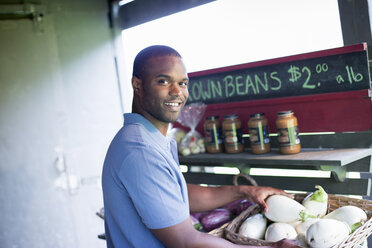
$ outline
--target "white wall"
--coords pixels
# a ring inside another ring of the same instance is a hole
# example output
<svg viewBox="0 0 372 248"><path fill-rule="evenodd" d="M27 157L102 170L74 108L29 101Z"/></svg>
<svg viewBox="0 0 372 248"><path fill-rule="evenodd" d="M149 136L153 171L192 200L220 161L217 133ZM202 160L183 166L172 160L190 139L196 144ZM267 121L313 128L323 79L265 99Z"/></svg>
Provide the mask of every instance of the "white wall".
<svg viewBox="0 0 372 248"><path fill-rule="evenodd" d="M1 217L0 228L0 247L80 247L105 247L105 241L97 239L97 235L104 232L103 221L95 215L95 211L103 205L100 184L100 176L105 153L111 139L122 124L122 118L117 81L114 65L114 53L107 16L108 7L106 0L60 0L48 1L43 2L47 11L41 25L43 32L37 31L31 20L0 20L0 208ZM76 176L77 187L72 192L65 188L66 181L55 165L58 148L64 157L67 172Z"/></svg>

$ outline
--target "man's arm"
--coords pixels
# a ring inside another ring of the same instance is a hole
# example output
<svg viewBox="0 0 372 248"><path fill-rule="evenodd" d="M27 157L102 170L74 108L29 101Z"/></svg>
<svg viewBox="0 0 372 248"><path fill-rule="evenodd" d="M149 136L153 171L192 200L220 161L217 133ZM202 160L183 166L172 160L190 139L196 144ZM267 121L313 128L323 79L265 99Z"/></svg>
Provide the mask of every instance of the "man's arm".
<svg viewBox="0 0 372 248"><path fill-rule="evenodd" d="M244 198L248 200L256 203L262 206L265 211L267 210L267 206L264 200L269 196L274 194L278 194L285 195L291 197L292 196L279 189L269 187L251 186L244 185L240 186L231 186L209 187L205 187L197 185L187 184L190 209L190 212L199 212L211 210L222 206L231 202L235 200Z"/></svg>
<svg viewBox="0 0 372 248"><path fill-rule="evenodd" d="M199 247L208 248L222 248L245 247L243 246L238 246L231 243L226 240L213 236L209 234L198 231L192 226L191 220L189 217L188 219L174 226L169 227L161 229L153 229L151 230L154 234L166 247L171 248L183 248L190 247L195 248Z"/></svg>
<svg viewBox="0 0 372 248"><path fill-rule="evenodd" d="M224 239L217 237L211 235L206 233L200 232L193 228L190 217L188 219L176 225L170 227L159 229L151 229L154 235L168 248L228 248L251 247L255 246L236 245ZM274 247L283 248L299 248L295 241L287 240L278 241ZM258 248L266 248L261 246Z"/></svg>
<svg viewBox="0 0 372 248"><path fill-rule="evenodd" d="M190 212L199 212L208 211L220 207L233 201L239 199L244 198L235 188L234 186L209 187L205 187L197 185L191 184L187 184L188 193L190 209Z"/></svg>

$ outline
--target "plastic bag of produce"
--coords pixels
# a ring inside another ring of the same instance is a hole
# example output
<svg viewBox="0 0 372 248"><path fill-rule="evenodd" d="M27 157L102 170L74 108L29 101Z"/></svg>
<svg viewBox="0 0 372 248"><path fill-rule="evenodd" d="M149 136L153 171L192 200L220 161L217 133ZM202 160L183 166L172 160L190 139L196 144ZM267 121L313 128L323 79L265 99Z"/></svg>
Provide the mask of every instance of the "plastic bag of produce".
<svg viewBox="0 0 372 248"><path fill-rule="evenodd" d="M181 112L179 118L178 116L177 122L178 122L185 127L189 127L190 131L183 137L179 145L179 152L184 156L191 154L205 153L204 137L200 133L195 130L203 115L206 109L206 105L202 103L192 103L185 106Z"/></svg>
<svg viewBox="0 0 372 248"><path fill-rule="evenodd" d="M179 128L173 128L173 125L168 132L167 135L167 136L176 140L178 147L180 144L182 139L186 134L186 133L183 129Z"/></svg>

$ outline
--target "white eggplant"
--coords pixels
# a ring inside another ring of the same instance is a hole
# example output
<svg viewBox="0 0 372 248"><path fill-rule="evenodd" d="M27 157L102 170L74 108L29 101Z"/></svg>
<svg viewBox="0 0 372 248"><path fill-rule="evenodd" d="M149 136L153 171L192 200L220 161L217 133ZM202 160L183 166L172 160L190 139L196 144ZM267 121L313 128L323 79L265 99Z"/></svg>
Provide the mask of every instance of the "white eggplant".
<svg viewBox="0 0 372 248"><path fill-rule="evenodd" d="M302 234L305 235L307 230L311 225L319 220L319 218L309 218L299 224L295 226L296 231L298 234Z"/></svg>
<svg viewBox="0 0 372 248"><path fill-rule="evenodd" d="M303 222L304 221L299 220L294 222L290 222L287 224L289 224L295 228L297 228L295 227Z"/></svg>
<svg viewBox="0 0 372 248"><path fill-rule="evenodd" d="M349 226L345 223L334 219L320 219L320 220L311 225L308 229L306 233L306 240L310 247L315 248L328 248L333 246L339 243L349 236L350 230Z"/></svg>
<svg viewBox="0 0 372 248"><path fill-rule="evenodd" d="M295 231L294 227L287 223L283 223L277 222L269 225L266 230L265 236L265 240L268 241L275 242L280 240L284 238L289 239L295 240L297 236L296 229Z"/></svg>
<svg viewBox="0 0 372 248"><path fill-rule="evenodd" d="M348 224L352 232L353 232L359 227L364 224L367 219L367 215L366 214L361 208L355 206L349 205L347 205L336 209L325 216L324 218L338 220L344 222Z"/></svg>
<svg viewBox="0 0 372 248"><path fill-rule="evenodd" d="M301 220L301 215L305 212L306 208L302 204L286 196L282 195L272 195L265 201L268 206L268 210L265 214L266 218L274 222L282 222L289 223Z"/></svg>
<svg viewBox="0 0 372 248"><path fill-rule="evenodd" d="M323 217L326 213L327 211L328 199L328 195L321 186L317 185L316 184L315 188L319 189L310 194L302 201L302 206L303 204L306 208L309 214L315 217L319 218Z"/></svg>
<svg viewBox="0 0 372 248"><path fill-rule="evenodd" d="M247 218L242 224L239 229L239 235L241 235L245 237L256 239L263 239L264 237L267 225L267 220L262 214L258 213Z"/></svg>
<svg viewBox="0 0 372 248"><path fill-rule="evenodd" d="M309 247L309 246L306 241L306 233L304 234L300 234L298 233L296 238L297 244L301 247Z"/></svg>

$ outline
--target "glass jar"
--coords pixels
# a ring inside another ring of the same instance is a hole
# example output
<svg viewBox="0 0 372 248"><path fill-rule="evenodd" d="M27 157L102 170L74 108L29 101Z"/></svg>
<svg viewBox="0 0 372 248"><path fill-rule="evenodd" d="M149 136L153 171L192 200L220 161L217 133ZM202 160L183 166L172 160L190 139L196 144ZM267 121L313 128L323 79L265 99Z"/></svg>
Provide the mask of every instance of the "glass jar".
<svg viewBox="0 0 372 248"><path fill-rule="evenodd" d="M251 152L254 154L262 154L270 152L271 148L269 136L268 125L268 121L266 117L265 118L264 113L257 113L249 115L251 116L248 122L248 126L250 142Z"/></svg>
<svg viewBox="0 0 372 248"><path fill-rule="evenodd" d="M224 140L224 144L225 152L228 153L239 153L243 151L244 150L244 146L242 142L241 122L238 116L239 115L234 114L232 115L228 115L224 116L223 127Z"/></svg>
<svg viewBox="0 0 372 248"><path fill-rule="evenodd" d="M223 148L223 140L221 134L221 125L218 116L207 116L205 120L204 125L205 141L206 149L208 153L218 153L222 152Z"/></svg>
<svg viewBox="0 0 372 248"><path fill-rule="evenodd" d="M300 138L299 140L298 134L299 134L297 118L294 115L292 111L282 111L277 113L276 127L277 127L279 147L282 154L292 154L299 153L301 149Z"/></svg>

